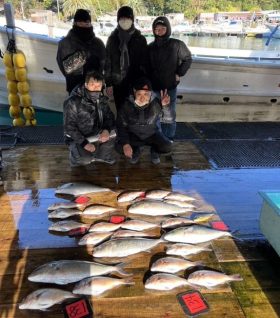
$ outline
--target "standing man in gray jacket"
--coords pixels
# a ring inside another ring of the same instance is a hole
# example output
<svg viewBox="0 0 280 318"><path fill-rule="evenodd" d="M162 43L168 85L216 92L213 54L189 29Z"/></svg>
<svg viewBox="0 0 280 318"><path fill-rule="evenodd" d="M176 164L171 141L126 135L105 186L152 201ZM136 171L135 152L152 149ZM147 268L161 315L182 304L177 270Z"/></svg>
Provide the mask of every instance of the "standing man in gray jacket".
<svg viewBox="0 0 280 318"><path fill-rule="evenodd" d="M169 21L165 16L160 16L155 19L152 26L153 32L155 38L153 42L149 44L148 49L149 63L148 61L149 68L148 72L151 80L153 89L159 98L161 90L167 90L167 93L170 97L170 106L163 108L164 114L161 121L165 125L162 125L162 130L165 136L172 140L174 138L176 130L176 109L177 87L180 81L180 77L184 76L187 72L191 65L192 61L191 53L185 44L185 43L177 39L171 38L171 26Z"/></svg>

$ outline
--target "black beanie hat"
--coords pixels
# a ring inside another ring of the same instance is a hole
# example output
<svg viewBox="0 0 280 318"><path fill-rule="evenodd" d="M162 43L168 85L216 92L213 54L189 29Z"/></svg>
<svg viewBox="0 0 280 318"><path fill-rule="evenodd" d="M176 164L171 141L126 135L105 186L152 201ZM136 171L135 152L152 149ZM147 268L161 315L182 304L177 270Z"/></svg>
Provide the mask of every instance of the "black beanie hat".
<svg viewBox="0 0 280 318"><path fill-rule="evenodd" d="M131 7L127 6L123 6L118 10L117 15L117 21L121 20L119 19L124 17L126 18L130 18L133 22L134 20L134 16L133 9Z"/></svg>
<svg viewBox="0 0 280 318"><path fill-rule="evenodd" d="M91 21L91 17L89 11L84 9L78 9L75 14L74 17L74 22L83 21L83 22L90 21Z"/></svg>
<svg viewBox="0 0 280 318"><path fill-rule="evenodd" d="M136 91L139 90L145 90L152 91L152 85L149 79L145 77L140 77L142 78L138 78L135 82L133 86L133 87Z"/></svg>

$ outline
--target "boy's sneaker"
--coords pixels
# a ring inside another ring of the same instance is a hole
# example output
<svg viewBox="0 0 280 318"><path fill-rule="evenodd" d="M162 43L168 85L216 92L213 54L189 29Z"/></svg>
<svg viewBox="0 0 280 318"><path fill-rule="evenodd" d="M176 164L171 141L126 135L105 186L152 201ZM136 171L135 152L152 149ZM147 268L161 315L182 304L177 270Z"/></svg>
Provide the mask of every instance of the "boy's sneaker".
<svg viewBox="0 0 280 318"><path fill-rule="evenodd" d="M133 151L132 159L131 157L130 162L131 164L135 164L138 163L138 162L140 158L140 150L141 149L137 148Z"/></svg>
<svg viewBox="0 0 280 318"><path fill-rule="evenodd" d="M151 162L156 165L160 163L160 157L159 155L156 151L152 150L151 151Z"/></svg>

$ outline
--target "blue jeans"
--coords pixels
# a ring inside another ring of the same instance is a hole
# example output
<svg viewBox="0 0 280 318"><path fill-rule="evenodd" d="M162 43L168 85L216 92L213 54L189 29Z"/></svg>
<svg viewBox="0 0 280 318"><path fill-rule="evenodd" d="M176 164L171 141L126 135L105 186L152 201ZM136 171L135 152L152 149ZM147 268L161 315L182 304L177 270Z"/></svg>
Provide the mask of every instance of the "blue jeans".
<svg viewBox="0 0 280 318"><path fill-rule="evenodd" d="M167 90L167 92L170 97L170 102L169 106L163 106L163 116L161 119L161 123L163 123L163 125L161 125L161 129L164 135L168 138L172 140L174 138L176 131L176 104L177 92L177 88L173 88L175 89ZM156 95L160 100L160 91L156 91Z"/></svg>

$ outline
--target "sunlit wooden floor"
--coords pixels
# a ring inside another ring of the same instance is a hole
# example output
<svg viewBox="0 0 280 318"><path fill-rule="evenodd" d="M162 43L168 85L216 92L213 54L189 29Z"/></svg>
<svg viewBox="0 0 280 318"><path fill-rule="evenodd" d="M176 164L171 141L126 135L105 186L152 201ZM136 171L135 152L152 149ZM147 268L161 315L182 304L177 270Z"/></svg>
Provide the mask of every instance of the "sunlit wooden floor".
<svg viewBox="0 0 280 318"><path fill-rule="evenodd" d="M168 189L190 193L196 197L199 209L209 211L216 210L219 216L241 240L221 239L212 242L213 252L201 253L189 259L199 260L209 267L231 274L239 273L243 278L243 282L236 282L214 290L200 290L211 308L205 317L233 317L272 318L280 316L280 266L279 258L264 240L259 230L258 221L262 201L257 191L264 189L280 189L280 169L211 170L206 160L191 142L175 142L173 160L162 159L162 163L155 167L151 162L146 150L139 164L131 165L122 158L115 166L100 164L79 168L70 168L68 161L68 152L66 146L47 146L17 147L3 153L4 167L2 174L5 184L0 189L1 193L0 202L1 209L0 220L0 317L7 318L36 317L63 317L61 306L55 306L53 310L46 312L19 310L18 303L29 293L47 285L29 282L26 277L38 266L52 260L73 259L92 260L91 249L78 247L76 239L47 232L51 222L48 218L47 208L50 204L63 200L54 196L54 189L59 185L72 181L88 181L98 185L111 188L115 192L111 194L92 196L93 201L117 206L116 195L124 190L135 189ZM166 293L152 292L144 289L143 279L148 273L151 257L155 258L165 250L163 245L149 253L142 253L133 258L124 260L127 264L126 269L132 274L136 285L112 290L103 297L90 298L95 318L177 318L185 316L176 298L176 294L188 289L180 288ZM126 205L120 207L120 214L126 214ZM73 284L62 288L71 290Z"/></svg>

